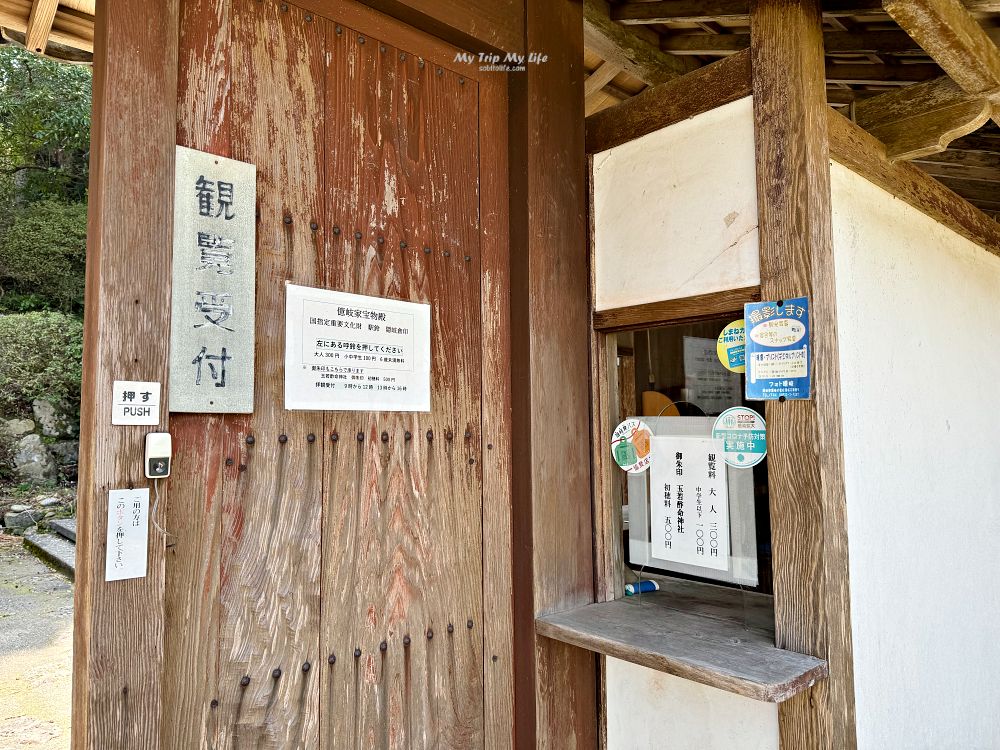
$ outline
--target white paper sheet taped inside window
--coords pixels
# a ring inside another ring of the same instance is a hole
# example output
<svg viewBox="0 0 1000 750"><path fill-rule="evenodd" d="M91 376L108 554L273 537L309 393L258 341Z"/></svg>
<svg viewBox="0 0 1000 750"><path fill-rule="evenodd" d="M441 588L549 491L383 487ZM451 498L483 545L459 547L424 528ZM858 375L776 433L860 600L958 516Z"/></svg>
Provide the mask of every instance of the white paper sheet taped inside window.
<svg viewBox="0 0 1000 750"><path fill-rule="evenodd" d="M650 503L650 484L655 475L653 468L645 474L630 475L628 481L629 513L629 562L634 567L641 566L755 587L758 583L753 469L727 468L721 460L717 464L717 476L725 470L729 501L729 553L723 568L720 550L718 568L684 561L667 559L658 555L653 543L653 523L659 523L662 531L663 516L657 521L652 518ZM654 445L658 438L699 438L710 442L714 417L643 417L654 434ZM697 515L695 509L697 494L684 496L685 518ZM705 470L707 476L707 457L706 453Z"/></svg>

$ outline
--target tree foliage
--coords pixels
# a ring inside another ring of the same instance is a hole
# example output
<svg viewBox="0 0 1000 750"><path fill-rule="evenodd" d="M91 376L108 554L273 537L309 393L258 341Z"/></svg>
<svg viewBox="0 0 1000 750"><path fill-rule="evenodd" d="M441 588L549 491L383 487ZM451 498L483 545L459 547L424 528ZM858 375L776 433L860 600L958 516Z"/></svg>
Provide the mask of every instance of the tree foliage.
<svg viewBox="0 0 1000 750"><path fill-rule="evenodd" d="M11 415L27 413L34 398L46 400L53 404L78 409L80 394L83 328L79 318L56 312L31 312L22 314L0 316L0 414Z"/></svg>
<svg viewBox="0 0 1000 750"><path fill-rule="evenodd" d="M2 199L9 203L22 203L49 198L78 203L85 198L87 184L92 87L90 68L65 64L39 57L11 44L0 47L0 171Z"/></svg>
<svg viewBox="0 0 1000 750"><path fill-rule="evenodd" d="M0 237L0 312L24 309L56 309L69 312L82 310L84 290L87 210L84 203L66 204L46 199L15 212L13 222Z"/></svg>
<svg viewBox="0 0 1000 750"><path fill-rule="evenodd" d="M86 238L86 215L91 107L91 71L88 67L68 65L34 55L14 45L0 44L0 416L25 413L34 399L42 399L76 410L79 404L82 350L82 323L77 314L82 310Z"/></svg>

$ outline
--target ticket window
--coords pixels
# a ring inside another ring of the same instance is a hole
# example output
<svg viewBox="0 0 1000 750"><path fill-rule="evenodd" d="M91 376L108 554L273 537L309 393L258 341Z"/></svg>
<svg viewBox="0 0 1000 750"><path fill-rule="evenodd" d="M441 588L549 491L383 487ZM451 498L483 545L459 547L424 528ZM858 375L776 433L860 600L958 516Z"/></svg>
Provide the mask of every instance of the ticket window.
<svg viewBox="0 0 1000 750"><path fill-rule="evenodd" d="M614 335L617 346L617 385L610 429L631 416L640 419L652 431L649 468L641 473L620 472L613 486L623 505L625 581L664 575L738 587L773 594L766 454L760 457L765 441L761 431L734 432L723 428L744 415L743 406L763 415L763 403L744 400L745 376L724 366L718 352L718 338L734 317L728 316L701 322L658 326Z"/></svg>

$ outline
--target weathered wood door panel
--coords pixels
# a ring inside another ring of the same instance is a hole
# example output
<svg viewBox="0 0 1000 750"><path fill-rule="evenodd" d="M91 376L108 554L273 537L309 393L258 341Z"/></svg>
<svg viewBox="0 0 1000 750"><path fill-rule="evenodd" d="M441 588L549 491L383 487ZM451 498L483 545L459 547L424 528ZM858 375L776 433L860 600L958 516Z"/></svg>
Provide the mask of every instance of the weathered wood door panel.
<svg viewBox="0 0 1000 750"><path fill-rule="evenodd" d="M167 517L173 534L167 554L163 745L169 748L475 748L484 744L481 270L479 200L479 93L476 81L412 53L416 33L397 24L378 24L380 40L337 20L273 0L183 0L178 142L257 164L257 391L253 416L183 416L174 420L177 454ZM432 312L432 411L428 414L291 412L283 408L285 282L430 303ZM357 10L328 2L353 19Z"/></svg>
<svg viewBox="0 0 1000 750"><path fill-rule="evenodd" d="M330 649L322 699L325 747L477 747L483 743L482 629L482 490L478 461L481 436L481 355L479 335L478 116L476 84L390 44L333 22L328 30L326 194L329 232L323 258L328 287L432 304L432 413L425 415L349 413L327 415L329 442L325 491L322 640Z"/></svg>

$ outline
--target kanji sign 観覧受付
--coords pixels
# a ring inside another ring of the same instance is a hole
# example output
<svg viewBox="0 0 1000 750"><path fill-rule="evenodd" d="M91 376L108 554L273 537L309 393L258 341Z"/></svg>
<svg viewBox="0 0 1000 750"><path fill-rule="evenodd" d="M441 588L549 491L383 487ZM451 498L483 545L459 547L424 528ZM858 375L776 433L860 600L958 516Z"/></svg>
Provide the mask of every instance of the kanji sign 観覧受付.
<svg viewBox="0 0 1000 750"><path fill-rule="evenodd" d="M173 412L248 413L253 412L255 319L255 231L256 169L254 165L179 146L176 153L174 242L172 292L169 408Z"/></svg>

